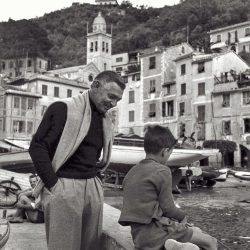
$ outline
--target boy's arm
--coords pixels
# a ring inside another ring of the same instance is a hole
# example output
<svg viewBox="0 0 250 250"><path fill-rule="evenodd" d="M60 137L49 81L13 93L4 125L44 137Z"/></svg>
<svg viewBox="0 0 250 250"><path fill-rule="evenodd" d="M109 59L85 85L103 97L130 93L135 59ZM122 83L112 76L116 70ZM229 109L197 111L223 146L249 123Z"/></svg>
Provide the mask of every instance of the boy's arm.
<svg viewBox="0 0 250 250"><path fill-rule="evenodd" d="M166 171L165 169L158 172L156 174L157 182L156 180L157 185L159 201L160 206L163 211L163 215L169 218L174 219L180 222L185 218L185 213L181 210L175 206L174 199L172 193L172 177L171 172L169 168L166 168Z"/></svg>

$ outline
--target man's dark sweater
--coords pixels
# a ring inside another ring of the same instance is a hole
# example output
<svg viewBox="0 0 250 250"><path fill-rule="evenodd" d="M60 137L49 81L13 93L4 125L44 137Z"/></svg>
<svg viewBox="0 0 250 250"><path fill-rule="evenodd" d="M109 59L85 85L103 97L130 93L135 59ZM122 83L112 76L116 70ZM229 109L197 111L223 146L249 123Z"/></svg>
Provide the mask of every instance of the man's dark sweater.
<svg viewBox="0 0 250 250"><path fill-rule="evenodd" d="M53 187L57 181L59 177L79 179L86 179L96 177L98 170L96 163L99 159L103 144L102 114L98 112L94 104L90 100L91 110L91 122L89 130L86 136L76 151L64 164L56 173L53 171L51 163L64 128L67 117L67 105L62 102L57 102L53 104L48 108L38 129L31 142L32 154L32 159L37 172L47 188Z"/></svg>

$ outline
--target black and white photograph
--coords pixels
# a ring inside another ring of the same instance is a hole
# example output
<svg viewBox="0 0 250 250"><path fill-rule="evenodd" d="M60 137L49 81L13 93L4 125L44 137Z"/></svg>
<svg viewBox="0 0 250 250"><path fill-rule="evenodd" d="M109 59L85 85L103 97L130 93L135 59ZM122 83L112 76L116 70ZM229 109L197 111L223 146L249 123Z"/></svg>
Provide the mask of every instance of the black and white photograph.
<svg viewBox="0 0 250 250"><path fill-rule="evenodd" d="M1 1L0 8L0 249L5 250L250 250L250 1L245 0L15 0Z"/></svg>

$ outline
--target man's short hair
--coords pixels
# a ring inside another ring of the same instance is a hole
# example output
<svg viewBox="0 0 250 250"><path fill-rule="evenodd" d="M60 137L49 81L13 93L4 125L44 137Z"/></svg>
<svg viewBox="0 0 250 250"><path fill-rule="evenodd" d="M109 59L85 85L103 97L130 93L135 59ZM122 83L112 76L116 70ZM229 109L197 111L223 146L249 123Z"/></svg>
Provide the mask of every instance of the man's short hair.
<svg viewBox="0 0 250 250"><path fill-rule="evenodd" d="M107 82L113 82L117 83L118 87L119 85L121 89L124 90L126 86L122 77L115 72L110 70L106 70L108 71L104 71L98 74L94 80L94 81L98 81L106 83Z"/></svg>
<svg viewBox="0 0 250 250"><path fill-rule="evenodd" d="M36 174L31 174L29 177L29 179L35 178L38 179L38 175Z"/></svg>
<svg viewBox="0 0 250 250"><path fill-rule="evenodd" d="M154 126L148 126L146 129L146 131L144 139L144 149L146 153L150 153L155 154L159 153L162 149L167 148L173 148L177 141L169 129L170 128L159 126L161 125L156 125Z"/></svg>

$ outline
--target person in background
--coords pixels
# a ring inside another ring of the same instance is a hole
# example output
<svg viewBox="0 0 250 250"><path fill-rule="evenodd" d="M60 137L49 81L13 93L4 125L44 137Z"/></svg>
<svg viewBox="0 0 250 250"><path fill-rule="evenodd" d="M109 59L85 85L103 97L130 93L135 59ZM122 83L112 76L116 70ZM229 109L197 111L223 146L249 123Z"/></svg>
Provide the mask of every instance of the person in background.
<svg viewBox="0 0 250 250"><path fill-rule="evenodd" d="M191 168L191 164L190 163L187 167L189 168L186 170L186 180L185 180L186 182L187 190L190 191L192 190L192 182L193 172Z"/></svg>
<svg viewBox="0 0 250 250"><path fill-rule="evenodd" d="M23 223L25 219L33 223L43 223L44 221L44 214L41 207L40 198L36 199L32 196L33 190L38 182L39 178L37 175L33 174L29 176L29 180L31 188L25 190L18 193L18 201L16 205L17 207L15 214L8 215L8 219L10 223Z"/></svg>
<svg viewBox="0 0 250 250"><path fill-rule="evenodd" d="M172 168L171 170L172 174L172 193L175 194L181 194L181 190L179 189L178 185L182 179L182 173L181 169ZM192 149L196 148L196 141L194 138L194 133L195 135L194 131L190 136L191 137L184 136L181 143L180 143L179 147L182 148L188 149Z"/></svg>
<svg viewBox="0 0 250 250"><path fill-rule="evenodd" d="M200 248L207 250L217 250L217 240L213 237L202 232L198 227L194 227L189 224L185 213L175 205L172 193L172 178L170 168L166 166L167 161L170 156L177 141L174 137L169 129L158 125L148 128L144 138L144 149L146 153L146 158L133 167L127 174L124 179L123 186L123 205L119 219L119 223L124 226L130 226L133 240L136 249L147 250L160 250L164 249L198 250Z"/></svg>
<svg viewBox="0 0 250 250"><path fill-rule="evenodd" d="M48 250L74 250L101 250L102 223L103 201L103 192L101 180L99 178L101 172L105 170L109 163L113 141L113 125L108 111L112 108L116 106L118 101L121 100L125 86L122 78L116 73L112 71L103 71L97 75L92 84L90 90L86 90L81 94L55 102L49 106L30 144L29 152L34 164L36 170L42 181L37 186L34 192L34 196L40 193L45 215L45 224ZM102 156L100 161L99 159L102 151Z"/></svg>

